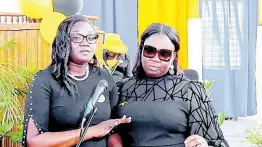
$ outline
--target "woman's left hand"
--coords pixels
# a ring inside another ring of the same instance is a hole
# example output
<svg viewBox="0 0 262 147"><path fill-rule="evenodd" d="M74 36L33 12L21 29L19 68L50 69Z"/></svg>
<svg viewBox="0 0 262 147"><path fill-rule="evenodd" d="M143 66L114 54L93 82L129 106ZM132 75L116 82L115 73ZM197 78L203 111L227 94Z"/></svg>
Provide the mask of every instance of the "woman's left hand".
<svg viewBox="0 0 262 147"><path fill-rule="evenodd" d="M201 136L197 135L192 135L190 136L186 139L184 143L185 143L185 147L208 147L207 141Z"/></svg>

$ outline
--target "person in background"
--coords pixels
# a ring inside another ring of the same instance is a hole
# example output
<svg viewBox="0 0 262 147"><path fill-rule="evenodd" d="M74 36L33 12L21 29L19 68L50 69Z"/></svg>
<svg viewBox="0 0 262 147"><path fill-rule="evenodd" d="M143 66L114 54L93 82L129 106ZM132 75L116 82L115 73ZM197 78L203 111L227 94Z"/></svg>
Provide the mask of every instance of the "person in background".
<svg viewBox="0 0 262 147"><path fill-rule="evenodd" d="M114 112L118 102L118 94L116 85L108 72L98 67L96 58L94 54L98 37L92 25L86 17L79 15L74 15L67 18L59 25L56 37L52 45L52 62L47 68L38 72L35 76L26 96L26 100L24 120L24 126L22 146L27 147L68 147L75 146L79 140L80 128L86 105L93 94L99 81L103 79L108 82L108 87L99 98L97 105L97 111L93 118L82 143L80 147L106 147L108 135L112 129L122 123L129 123L131 119L124 116L119 119L115 119Z"/></svg>
<svg viewBox="0 0 262 147"><path fill-rule="evenodd" d="M121 39L120 41L120 36L119 34L107 33L105 36L105 41L103 47L104 49L103 54L104 66L112 76L114 81L115 81L118 86L122 85L125 82L130 78L133 76L132 71L132 64L130 60L130 57L126 54L128 50L128 49L123 43Z"/></svg>

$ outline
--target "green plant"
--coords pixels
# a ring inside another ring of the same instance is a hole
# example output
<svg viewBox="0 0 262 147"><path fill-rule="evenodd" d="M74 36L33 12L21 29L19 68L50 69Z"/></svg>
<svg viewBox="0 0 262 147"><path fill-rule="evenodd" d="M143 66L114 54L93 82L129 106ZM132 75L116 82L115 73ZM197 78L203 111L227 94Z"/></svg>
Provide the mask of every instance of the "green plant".
<svg viewBox="0 0 262 147"><path fill-rule="evenodd" d="M0 138L1 138L7 134L13 127L13 123L11 122L3 122L3 120L0 124ZM0 112L2 112L2 110L6 107L6 103L2 102L0 104Z"/></svg>
<svg viewBox="0 0 262 147"><path fill-rule="evenodd" d="M247 129L246 132L246 136L245 141L250 143L254 145L256 146L254 147L262 147L262 139L261 128L257 128L253 129Z"/></svg>
<svg viewBox="0 0 262 147"><path fill-rule="evenodd" d="M209 80L205 80L202 82L206 90L207 95L210 100L212 101L212 96L211 98L212 90L211 89L213 84L214 84L215 81L214 80L208 81Z"/></svg>
<svg viewBox="0 0 262 147"><path fill-rule="evenodd" d="M207 95L209 100L212 101L213 100L211 96L212 92L211 87L212 89L212 85L213 85L215 81L214 80L208 81L209 80L205 80L202 82L206 90ZM222 126L225 120L225 113L224 112L220 112L218 115L218 122L220 126Z"/></svg>
<svg viewBox="0 0 262 147"><path fill-rule="evenodd" d="M221 127L224 123L225 119L225 113L224 112L220 112L218 115L218 122Z"/></svg>
<svg viewBox="0 0 262 147"><path fill-rule="evenodd" d="M22 128L21 126L23 121L20 116L23 116L23 112L21 102L20 104L19 98L23 97L28 88L28 83L29 81L36 72L36 68L32 68L18 67L10 63L10 61L15 61L14 57L9 57L5 58L0 58L0 138L7 136L13 141L17 142L21 141L22 133ZM10 41L1 46L0 44L0 52L4 52L9 49L11 49L18 46L18 45L14 39ZM17 132L11 132L12 128L16 126L18 130Z"/></svg>
<svg viewBox="0 0 262 147"><path fill-rule="evenodd" d="M15 39L13 39L3 45L2 47L0 44L0 51L8 49L15 47L19 46L18 45L18 44Z"/></svg>
<svg viewBox="0 0 262 147"><path fill-rule="evenodd" d="M23 115L21 115L20 120L21 123L19 125L18 123L17 130L16 132L10 132L9 130L8 134L7 132L5 136L9 137L11 141L16 142L21 142L22 140L22 136L23 132L22 134L23 128L23 124L22 126L23 118L24 118Z"/></svg>

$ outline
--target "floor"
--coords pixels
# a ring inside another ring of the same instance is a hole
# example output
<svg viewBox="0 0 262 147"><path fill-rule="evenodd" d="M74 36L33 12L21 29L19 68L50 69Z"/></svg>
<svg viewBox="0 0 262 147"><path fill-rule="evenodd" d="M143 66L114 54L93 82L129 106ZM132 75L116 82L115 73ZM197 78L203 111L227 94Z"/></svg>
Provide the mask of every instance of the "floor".
<svg viewBox="0 0 262 147"><path fill-rule="evenodd" d="M257 116L253 116L249 117L246 117L240 118L239 117L237 121L231 120L226 120L222 127L223 132L225 137L229 143L230 147L251 147L253 146L245 141L244 142L245 137L245 133L246 129L252 128L256 128L257 126Z"/></svg>

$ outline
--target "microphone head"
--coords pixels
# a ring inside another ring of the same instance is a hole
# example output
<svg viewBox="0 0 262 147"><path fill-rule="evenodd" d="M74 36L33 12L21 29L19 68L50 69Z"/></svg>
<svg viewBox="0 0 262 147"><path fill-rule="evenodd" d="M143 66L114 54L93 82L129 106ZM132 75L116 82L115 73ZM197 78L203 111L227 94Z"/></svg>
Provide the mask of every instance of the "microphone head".
<svg viewBox="0 0 262 147"><path fill-rule="evenodd" d="M103 86L106 90L108 86L108 82L105 80L103 79L99 81L98 84L99 86Z"/></svg>

